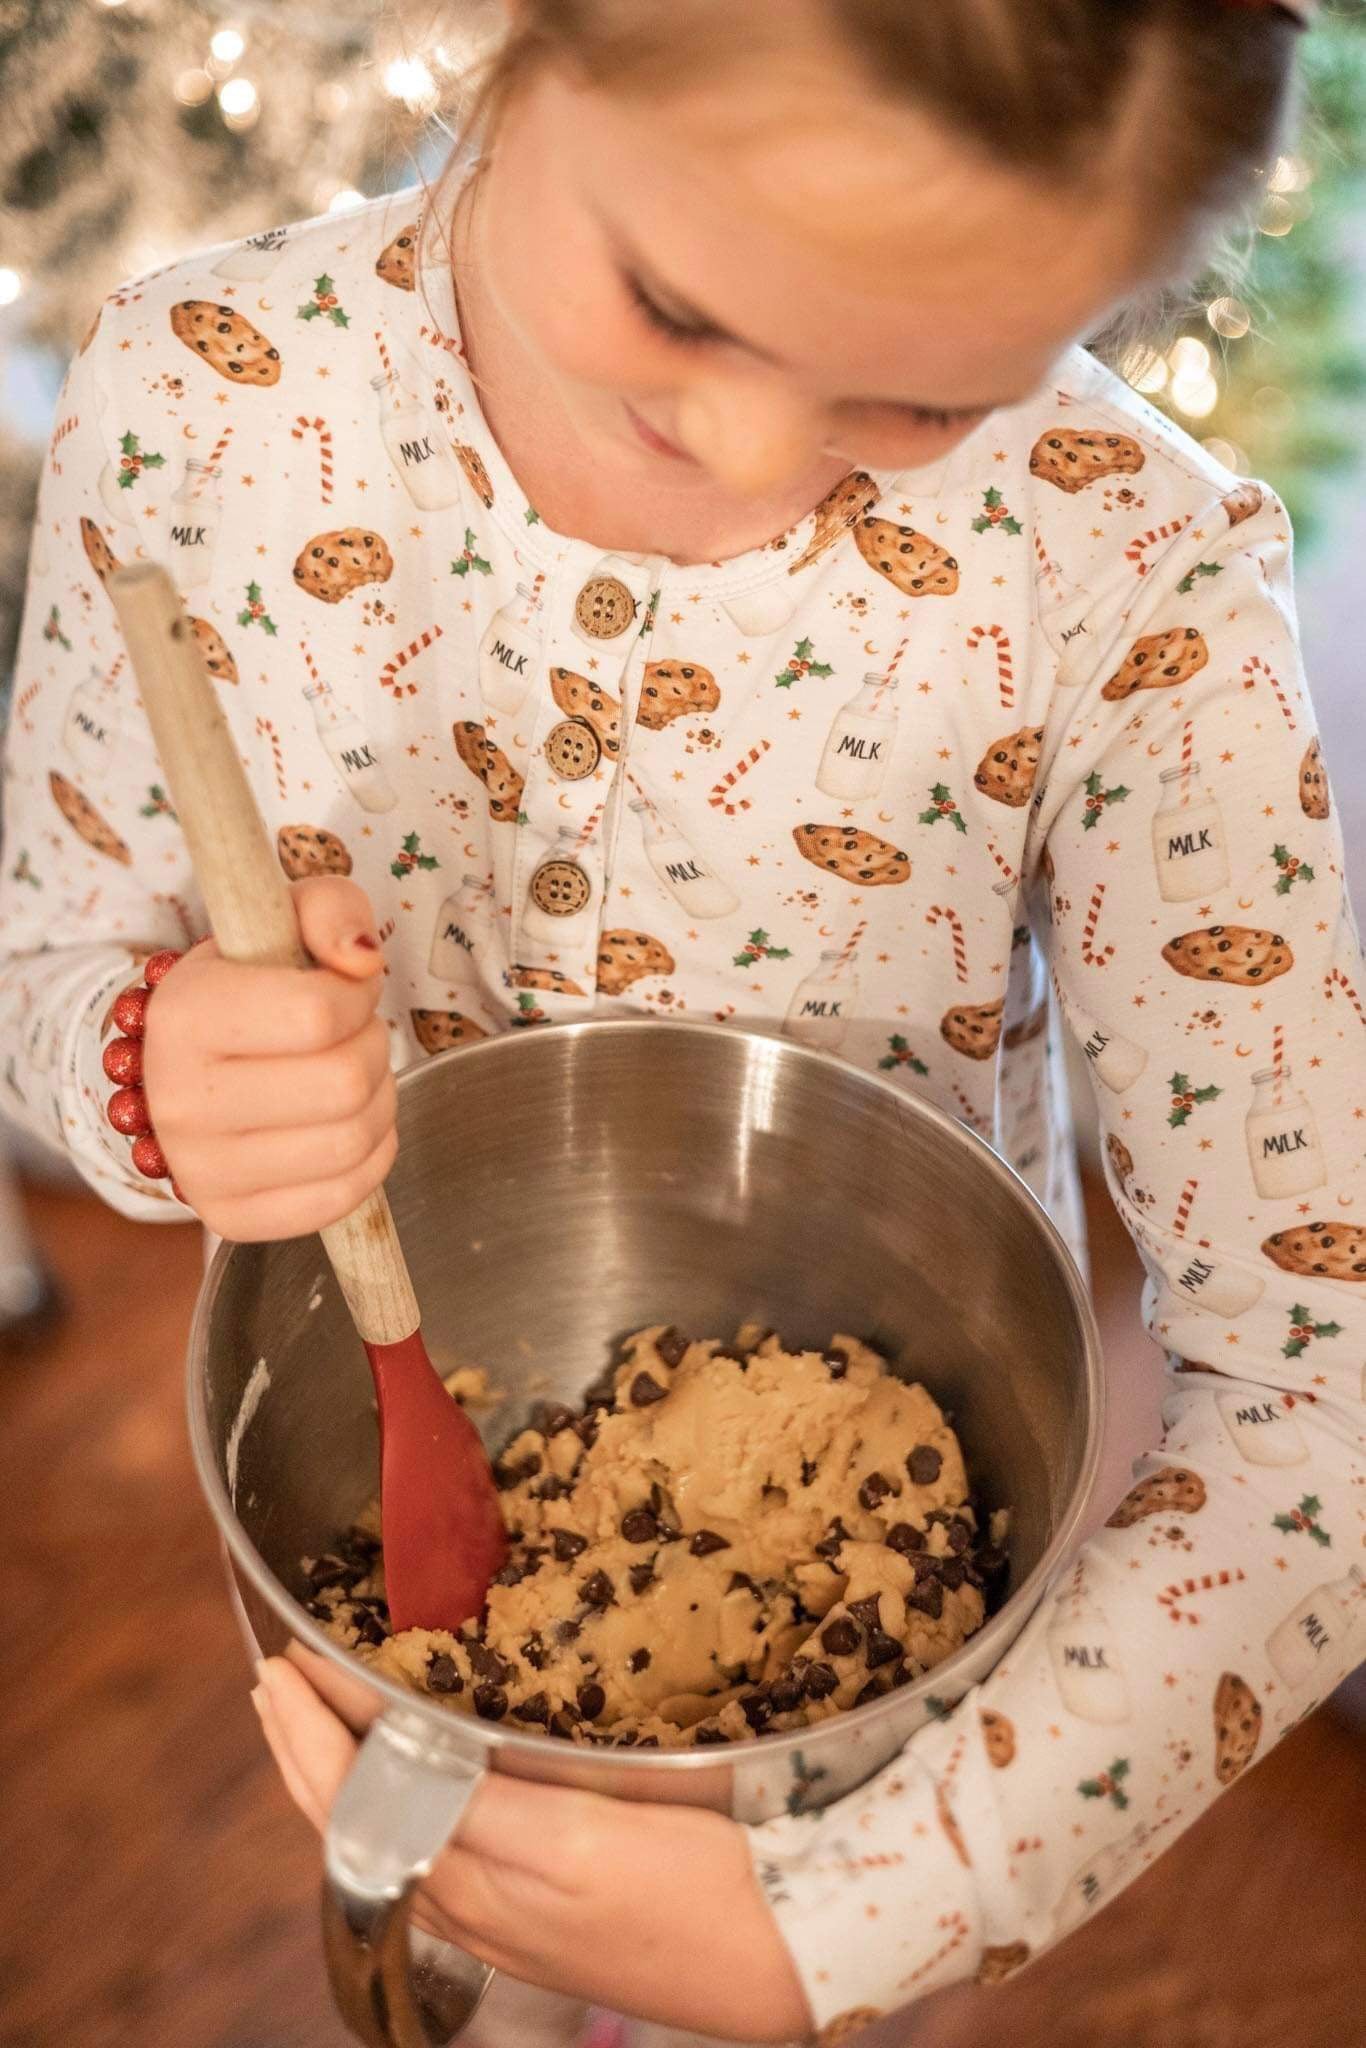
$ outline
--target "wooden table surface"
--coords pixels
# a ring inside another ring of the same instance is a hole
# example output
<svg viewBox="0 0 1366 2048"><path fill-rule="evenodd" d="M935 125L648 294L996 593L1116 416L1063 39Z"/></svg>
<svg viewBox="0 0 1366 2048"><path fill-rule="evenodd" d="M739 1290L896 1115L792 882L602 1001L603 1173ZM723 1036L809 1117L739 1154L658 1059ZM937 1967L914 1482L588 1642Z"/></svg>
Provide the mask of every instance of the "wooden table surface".
<svg viewBox="0 0 1366 2048"><path fill-rule="evenodd" d="M0 1722L0 1855L8 1896L0 1922L0 2045L18 2048L344 2048L345 2035L329 2009L316 1933L317 1846L274 1779L247 1697L248 1669L226 1604L215 1539L193 1477L182 1418L182 1353L202 1257L195 1229L132 1225L83 1195L41 1191L31 1201L34 1226L70 1297L68 1319L37 1354L0 1363L0 1423L8 1478L0 1508L7 1637ZM1327 1709L1302 1726L1145 1877L1092 1924L1015 1981L991 1992L960 1990L930 2001L887 2038L925 2048L1096 2048L1366 2048L1361 1966L1366 1944L1366 1735ZM1136 1349L1136 1270L1103 1196L1093 1204L1099 1303L1114 1358ZM525 2048L515 2021L499 2029L495 2008L480 2048Z"/></svg>

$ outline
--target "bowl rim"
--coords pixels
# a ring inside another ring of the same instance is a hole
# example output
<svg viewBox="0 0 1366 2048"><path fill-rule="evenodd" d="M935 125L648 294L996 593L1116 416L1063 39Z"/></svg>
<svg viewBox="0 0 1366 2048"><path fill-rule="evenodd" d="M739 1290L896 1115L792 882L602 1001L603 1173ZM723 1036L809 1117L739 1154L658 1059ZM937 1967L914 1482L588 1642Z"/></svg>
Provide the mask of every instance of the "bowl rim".
<svg viewBox="0 0 1366 2048"><path fill-rule="evenodd" d="M942 1108L830 1053L752 1028L649 1017L613 1017L548 1023L533 1033L506 1032L429 1057L396 1076L400 1095L436 1065L457 1059L490 1061L551 1034L650 1033L672 1036L722 1033L827 1067L885 1097L899 1113L922 1117L975 1148L984 1167L1028 1207L1056 1258L1081 1337L1088 1423L1071 1502L1038 1562L998 1610L948 1658L905 1686L826 1721L732 1745L663 1749L568 1744L548 1735L456 1714L380 1673L330 1637L268 1567L238 1519L210 1441L203 1371L212 1312L237 1246L220 1241L200 1287L188 1336L186 1389L190 1440L197 1477L231 1559L296 1638L347 1676L363 1678L390 1710L418 1720L442 1748L466 1735L487 1752L486 1767L497 1768L497 1756L574 1757L576 1770L597 1760L628 1771L714 1772L740 1756L778 1759L838 1727L872 1732L882 1720L903 1716L909 1703L953 1691L956 1670L990 1652L989 1671L1003 1658L1074 1546L1092 1501L1099 1472L1106 1406L1101 1339L1089 1288L1055 1222L1019 1174L978 1132ZM951 1713L977 1679L970 1679L945 1706Z"/></svg>

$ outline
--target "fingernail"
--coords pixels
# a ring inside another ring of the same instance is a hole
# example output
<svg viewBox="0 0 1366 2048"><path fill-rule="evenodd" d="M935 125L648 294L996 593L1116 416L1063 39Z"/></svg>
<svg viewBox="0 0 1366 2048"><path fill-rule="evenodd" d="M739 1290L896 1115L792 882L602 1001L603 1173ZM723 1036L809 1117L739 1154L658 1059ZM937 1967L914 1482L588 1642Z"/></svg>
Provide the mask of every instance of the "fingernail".
<svg viewBox="0 0 1366 2048"><path fill-rule="evenodd" d="M379 951L379 943L377 938L368 933L362 933L354 936L352 940L353 945L363 950L374 952Z"/></svg>

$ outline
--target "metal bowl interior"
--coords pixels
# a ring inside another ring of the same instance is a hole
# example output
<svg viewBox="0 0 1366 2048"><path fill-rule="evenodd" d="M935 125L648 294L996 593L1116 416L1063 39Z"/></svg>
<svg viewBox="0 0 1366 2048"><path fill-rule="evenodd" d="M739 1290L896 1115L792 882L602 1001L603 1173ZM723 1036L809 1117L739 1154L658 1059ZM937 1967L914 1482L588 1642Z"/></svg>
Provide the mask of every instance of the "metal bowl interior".
<svg viewBox="0 0 1366 2048"><path fill-rule="evenodd" d="M954 1417L978 1500L1012 1509L1009 1598L980 1635L932 1675L844 1720L925 1718L925 1694L954 1698L1000 1655L1074 1537L1097 1469L1101 1410L1098 1340L1085 1286L1045 1212L992 1150L954 1119L835 1059L762 1035L632 1019L502 1037L437 1057L400 1080L401 1154L387 1187L437 1362L483 1364L503 1398L481 1425L493 1447L508 1439L539 1398L577 1399L629 1331L655 1320L726 1337L746 1318L778 1328L792 1345L822 1346L839 1330L868 1337L904 1376L921 1378ZM316 1238L219 1250L196 1312L190 1358L190 1422L201 1478L253 1612L272 1611L281 1631L355 1673L359 1666L304 1613L301 1557L319 1552L376 1491L377 1440L370 1372ZM449 1732L452 1720L507 1766L563 1777L568 1744L467 1720L371 1678L388 1703ZM718 1751L653 1756L650 1770L716 1767ZM627 1752L577 1752L575 1774L609 1756L626 1772L646 1759Z"/></svg>

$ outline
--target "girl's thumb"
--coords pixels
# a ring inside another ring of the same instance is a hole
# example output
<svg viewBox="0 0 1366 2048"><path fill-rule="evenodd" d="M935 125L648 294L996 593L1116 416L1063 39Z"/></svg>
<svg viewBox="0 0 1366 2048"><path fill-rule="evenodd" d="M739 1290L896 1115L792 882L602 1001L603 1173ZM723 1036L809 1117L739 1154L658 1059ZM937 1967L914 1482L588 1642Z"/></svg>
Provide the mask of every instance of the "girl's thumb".
<svg viewBox="0 0 1366 2048"><path fill-rule="evenodd" d="M328 875L293 884L293 896L303 945L318 963L359 981L368 978L382 970L382 957L374 911L364 890L350 880Z"/></svg>

